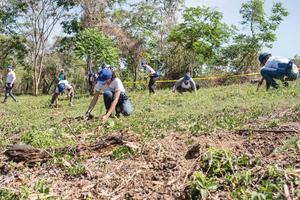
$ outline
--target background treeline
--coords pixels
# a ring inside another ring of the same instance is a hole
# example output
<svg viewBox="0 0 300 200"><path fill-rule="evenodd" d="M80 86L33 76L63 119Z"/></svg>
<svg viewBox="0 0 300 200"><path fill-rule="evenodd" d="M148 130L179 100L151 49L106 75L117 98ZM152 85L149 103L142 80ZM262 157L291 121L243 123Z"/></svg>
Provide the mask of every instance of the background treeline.
<svg viewBox="0 0 300 200"><path fill-rule="evenodd" d="M251 0L242 4L240 11L242 19L240 28L224 23L222 13L208 7L184 7L184 0L141 0L137 1L127 0L0 0L0 66L2 70L2 81L4 81L5 67L8 63L15 66L18 78L16 88L18 92L37 94L50 92L57 81L57 75L60 68L65 69L69 81L76 86L77 92L87 93L87 82L86 78L89 71L96 71L99 65L104 62L120 69L122 79L128 81L135 81L142 80L142 74L139 66L142 59L146 60L150 65L162 72L162 79L177 79L188 69L192 71L193 76L201 76L211 74L237 74L258 71L257 54L265 47L271 47L276 38L275 32L288 13L281 2L275 3L270 10L265 9L263 0ZM299 56L295 56L295 61L299 62ZM222 79L222 83L227 81Z"/></svg>

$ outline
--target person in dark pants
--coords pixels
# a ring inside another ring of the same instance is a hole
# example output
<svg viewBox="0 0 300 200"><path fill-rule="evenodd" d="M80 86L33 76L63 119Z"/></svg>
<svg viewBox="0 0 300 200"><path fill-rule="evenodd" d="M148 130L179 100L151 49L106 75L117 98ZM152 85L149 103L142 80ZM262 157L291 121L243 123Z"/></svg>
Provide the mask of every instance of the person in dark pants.
<svg viewBox="0 0 300 200"><path fill-rule="evenodd" d="M108 84L108 89L104 92L103 97L105 106L107 111L105 115L102 118L103 121L105 121L110 117L114 110L115 110L117 116L121 115L121 114L125 116L129 116L132 112L133 111L131 103L128 98L126 94L125 89L121 80L116 76L116 72L114 70L112 73L112 77L110 80L106 81L107 86Z"/></svg>
<svg viewBox="0 0 300 200"><path fill-rule="evenodd" d="M67 80L60 80L55 89L55 91L53 95L51 101L51 105L49 106L57 106L57 103L58 97L60 93L64 93L65 90L67 90L68 94L69 102L69 106L73 106L74 89L71 85Z"/></svg>
<svg viewBox="0 0 300 200"><path fill-rule="evenodd" d="M259 56L259 60L262 67L260 73L261 71L262 78L258 84L258 88L261 86L264 80L266 81L266 87L267 91L270 87L277 89L278 85L274 79L279 79L283 81L285 86L289 86L287 81L293 81L298 79L299 77L299 71L297 67L293 62L286 58L277 56L272 56L271 54L267 53L261 53Z"/></svg>
<svg viewBox="0 0 300 200"><path fill-rule="evenodd" d="M13 68L10 64L8 67L7 65L7 73L5 87L5 97L3 101L4 104L7 100L8 96L12 97L12 98L16 103L17 101L16 99L12 92L13 86L14 88L14 83L16 79L16 76L14 70L13 72Z"/></svg>
<svg viewBox="0 0 300 200"><path fill-rule="evenodd" d="M98 101L100 95L104 95L103 94L106 90L108 87L107 83L111 78L112 80L112 72L109 66L105 64L103 64L99 67L98 71L98 75L96 79L95 92L92 101L91 101L87 111L86 112L84 117L85 119L89 119L92 115L91 113L96 105Z"/></svg>
<svg viewBox="0 0 300 200"><path fill-rule="evenodd" d="M198 88L199 90L199 85L196 84L192 78L189 72L187 72L184 77L183 77L176 81L172 91L174 92L178 91L179 93L188 92L196 92Z"/></svg>
<svg viewBox="0 0 300 200"><path fill-rule="evenodd" d="M143 68L146 74L145 77L146 78L150 77L149 84L148 83L149 92L150 96L152 94L155 94L155 88L156 88L155 84L159 76L157 72L150 66L145 63L147 62L142 61L141 65Z"/></svg>

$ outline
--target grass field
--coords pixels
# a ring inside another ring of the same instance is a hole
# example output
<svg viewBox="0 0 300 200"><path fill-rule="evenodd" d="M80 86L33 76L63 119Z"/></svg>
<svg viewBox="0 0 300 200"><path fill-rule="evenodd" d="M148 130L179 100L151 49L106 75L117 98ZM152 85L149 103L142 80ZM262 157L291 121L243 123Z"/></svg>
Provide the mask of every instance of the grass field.
<svg viewBox="0 0 300 200"><path fill-rule="evenodd" d="M201 89L195 94L174 94L168 90L161 90L154 96L149 97L147 91L128 92L129 97L133 104L134 112L131 117L112 118L103 124L98 117L105 113L102 98L93 112L94 119L85 121L80 118L85 112L90 101L90 97L75 98L73 107L68 107L68 102L61 97L58 108L48 109L50 96L18 96L18 103L14 103L11 99L5 104L0 104L0 149L2 153L10 144L26 144L43 149L73 146L93 143L105 135L109 135L113 133L129 132L139 138L140 143L155 146L161 141L166 141L165 146L173 141L171 135L175 134L185 142L175 140L175 144L184 152L193 144L199 142L202 155L196 159L197 166L191 176L186 176L187 187L178 193L184 194L186 198L212 198L217 194L237 199L277 199L286 198L287 193L296 199L300 197L300 181L299 176L300 144L299 132L300 126L300 82L292 83L290 87L267 91L262 89L257 93L254 85L236 85L221 87ZM0 180L5 182L5 187L0 188L0 196L7 198L34 198L38 196L43 199L52 198L66 198L66 192L58 192L54 179L34 173L42 168L37 166L29 173L26 165L20 169L13 161L7 162L2 155L0 162L0 167L6 166L10 169L8 174L0 172ZM82 181L90 178L85 171L92 171L97 169L89 166L89 156L78 156L68 159L63 156L73 167L63 167L52 160L47 162L50 168L60 168L59 173L65 175L59 181L74 179ZM143 153L132 153L126 148L115 148L108 150L113 161L109 165L138 160ZM288 165L274 164L271 158L264 160L265 153L255 148L263 148L271 142L273 151L285 155L291 160ZM268 133L255 135L253 131L257 129L264 130L281 130L292 129L297 131L292 135ZM226 134L231 135L235 143L240 143L246 150L231 145L228 152L215 144L230 142ZM29 176L24 183L17 184L13 181L8 181L10 174L25 174ZM255 164L270 171L264 171L265 178L258 180L253 171ZM95 194L86 195L91 199L97 198L104 199L123 194L127 187L123 187L111 196L99 196ZM247 129L251 136L234 135L239 129ZM174 163L187 163L190 167L192 162L186 161L177 154ZM165 197L175 198L177 192L162 192L161 195L170 195ZM287 171L299 174L295 176L287 175ZM266 141L266 144L260 144L259 141ZM252 140L254 145L248 148ZM98 170L105 170L97 165ZM290 156L285 152L292 152ZM71 198L80 198L76 195ZM132 199L138 199L135 195Z"/></svg>

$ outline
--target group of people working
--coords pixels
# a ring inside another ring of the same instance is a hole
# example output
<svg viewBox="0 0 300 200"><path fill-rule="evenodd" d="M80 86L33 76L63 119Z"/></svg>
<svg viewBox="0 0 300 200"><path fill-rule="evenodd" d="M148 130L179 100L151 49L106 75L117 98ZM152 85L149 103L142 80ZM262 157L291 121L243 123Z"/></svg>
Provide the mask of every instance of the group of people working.
<svg viewBox="0 0 300 200"><path fill-rule="evenodd" d="M121 115L128 116L132 113L133 110L132 105L126 93L123 83L117 75L117 71L111 68L110 66L104 64L98 68L98 75L96 79L95 91L94 95L86 112L84 117L89 118L98 100L100 95L103 95L104 104L106 109L106 113L102 118L103 120L107 120L115 110L117 116ZM260 71L262 76L260 81L258 87L265 81L267 90L270 88L278 88L278 84L274 79L282 80L285 86L289 86L287 81L293 81L299 79L299 70L295 64L290 60L283 57L273 56L268 53L261 53L258 58L262 67ZM58 77L59 82L57 84L53 95L51 99L51 105L57 105L57 100L60 94L63 94L66 90L69 100L69 105L73 106L74 88L67 80L63 70L61 70ZM199 87L192 78L190 73L188 70L183 77L176 81L171 91L181 93L186 91L195 92ZM17 101L12 92L16 78L15 72L13 71L13 67L9 65L7 68L7 73L5 87L5 95L3 103L7 102L7 97L11 96L15 102ZM159 73L154 70L153 68L143 61L141 65L145 73L146 73L145 78L150 78L148 85L150 95L155 94L155 83L159 77Z"/></svg>

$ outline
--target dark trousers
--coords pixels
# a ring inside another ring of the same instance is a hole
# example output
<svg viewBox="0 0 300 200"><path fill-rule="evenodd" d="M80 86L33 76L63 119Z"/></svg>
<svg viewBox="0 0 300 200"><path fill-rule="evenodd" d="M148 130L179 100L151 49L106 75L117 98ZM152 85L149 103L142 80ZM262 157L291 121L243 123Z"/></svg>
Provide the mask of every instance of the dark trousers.
<svg viewBox="0 0 300 200"><path fill-rule="evenodd" d="M151 93L155 94L155 88L156 88L155 84L157 80L157 77L153 76L150 77L148 88L149 86L149 91L150 95Z"/></svg>
<svg viewBox="0 0 300 200"><path fill-rule="evenodd" d="M133 111L132 106L129 100L122 100L122 97L120 97L116 106L116 112L117 114L121 113L126 116L129 116L132 112ZM105 106L107 111L110 107L114 99L114 92L109 91L105 91L103 95Z"/></svg>
<svg viewBox="0 0 300 200"><path fill-rule="evenodd" d="M12 92L13 86L10 86L10 84L6 84L5 89L5 97L3 102L6 102L8 97L11 96L14 101L16 102L17 101L15 97Z"/></svg>
<svg viewBox="0 0 300 200"><path fill-rule="evenodd" d="M186 89L188 88L184 88L180 86L177 88L177 90L179 93L188 92L192 92L195 91L191 88Z"/></svg>

